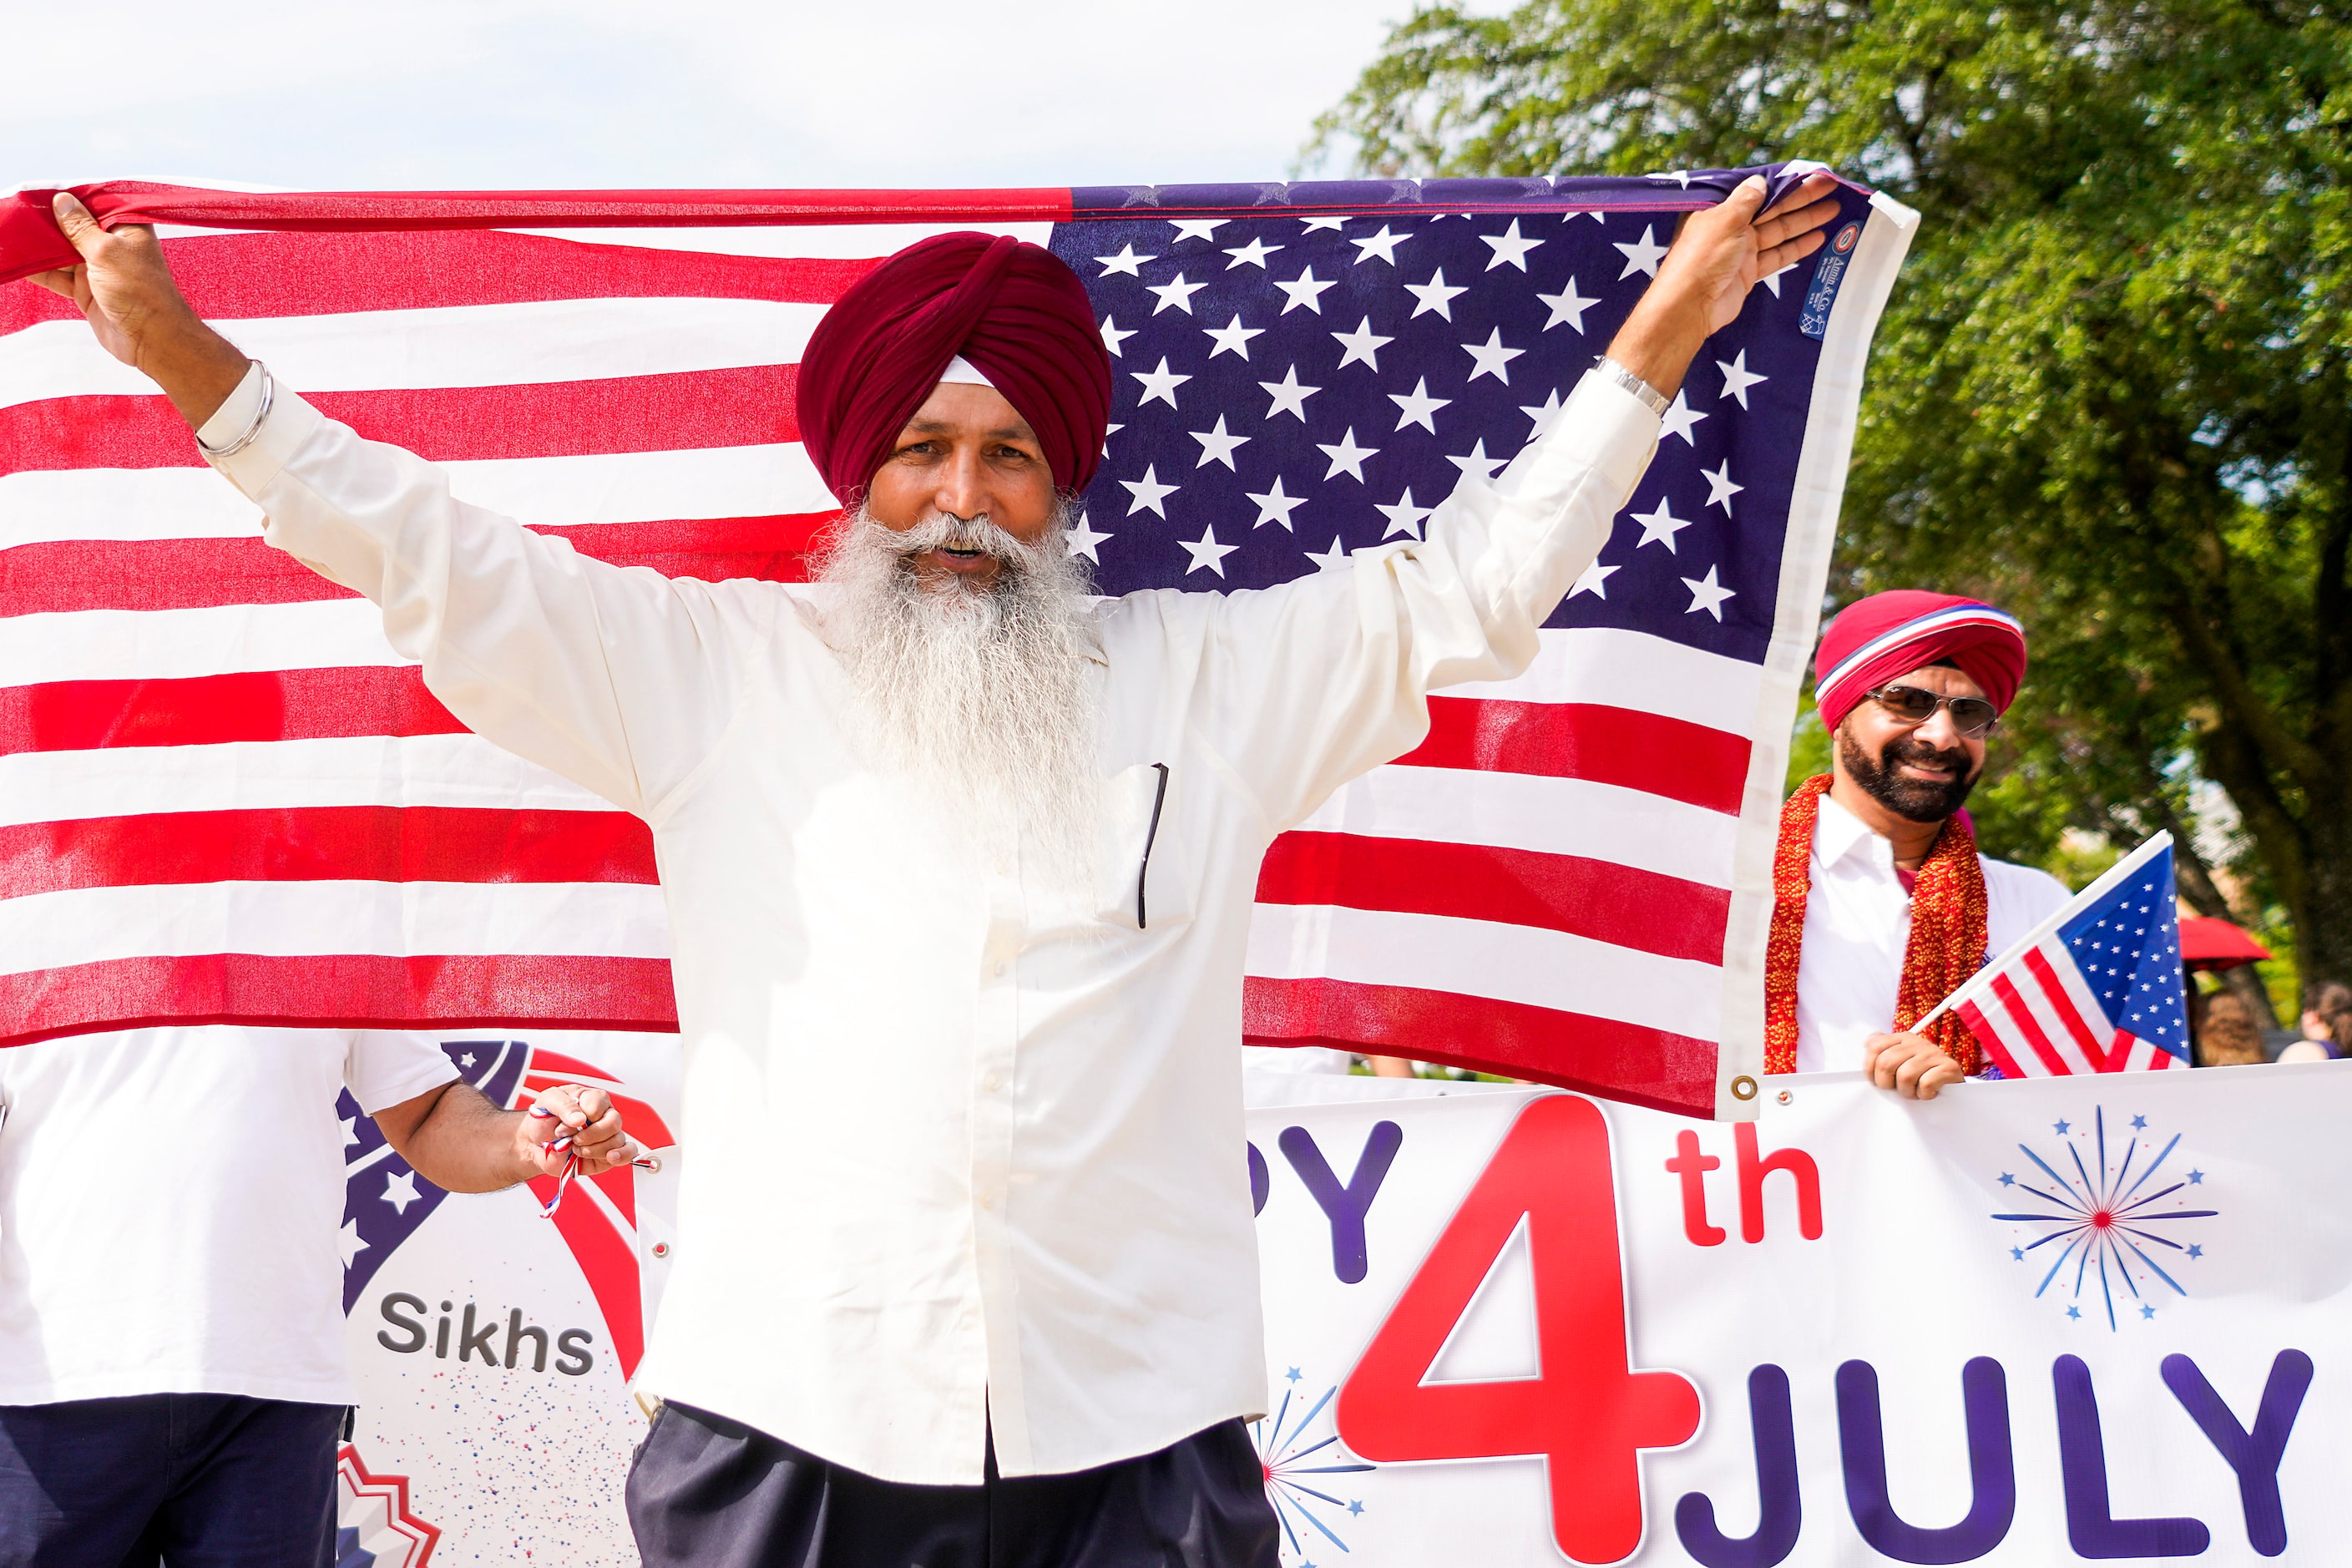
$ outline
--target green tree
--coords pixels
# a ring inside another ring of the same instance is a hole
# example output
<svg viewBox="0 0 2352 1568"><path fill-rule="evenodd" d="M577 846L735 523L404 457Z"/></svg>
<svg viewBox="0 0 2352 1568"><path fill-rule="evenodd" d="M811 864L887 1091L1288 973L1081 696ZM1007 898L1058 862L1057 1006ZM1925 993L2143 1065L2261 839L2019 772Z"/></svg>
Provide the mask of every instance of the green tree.
<svg viewBox="0 0 2352 1568"><path fill-rule="evenodd" d="M2233 0L1978 5L1936 0L1533 0L1504 17L1425 8L1396 28L1352 91L1319 121L1314 152L1349 155L1368 172L1423 174L1615 173L1819 157L1921 209L1924 224L1879 335L1848 494L1832 599L1900 584L1983 594L2020 613L2034 637L2032 683L2005 732L1979 816L1995 850L2046 859L2068 826L2129 839L2163 826L2181 839L2181 891L2197 909L2261 926L2267 905L2284 909L2305 977L2352 979L2352 6ZM2221 786L2243 828L2233 865L2210 866L2195 848L2190 802L2201 778Z"/></svg>

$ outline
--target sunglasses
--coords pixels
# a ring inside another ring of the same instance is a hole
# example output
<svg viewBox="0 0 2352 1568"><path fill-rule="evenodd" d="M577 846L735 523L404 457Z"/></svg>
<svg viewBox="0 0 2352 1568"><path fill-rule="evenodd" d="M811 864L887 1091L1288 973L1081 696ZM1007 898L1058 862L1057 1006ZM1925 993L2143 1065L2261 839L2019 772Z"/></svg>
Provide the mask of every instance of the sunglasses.
<svg viewBox="0 0 2352 1568"><path fill-rule="evenodd" d="M1979 739L1994 729L1999 712L1991 702L1980 698L1947 698L1923 689L1899 684L1888 684L1864 693L1892 715L1909 726L1927 722L1940 708L1948 709L1955 731L1964 738Z"/></svg>

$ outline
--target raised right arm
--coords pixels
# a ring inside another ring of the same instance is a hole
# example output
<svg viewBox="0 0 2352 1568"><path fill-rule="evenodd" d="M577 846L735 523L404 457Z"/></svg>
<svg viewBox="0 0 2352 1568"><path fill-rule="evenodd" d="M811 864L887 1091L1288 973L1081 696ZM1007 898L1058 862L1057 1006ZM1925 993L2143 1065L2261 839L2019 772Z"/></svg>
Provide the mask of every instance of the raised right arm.
<svg viewBox="0 0 2352 1568"><path fill-rule="evenodd" d="M174 284L152 231L131 226L109 235L68 195L59 195L58 219L84 261L33 279L76 301L109 352L148 374L209 445L208 459L265 510L265 537L329 578L374 601L394 649L422 663L426 687L475 731L635 811L653 807L714 745L733 706L736 658L759 632L751 605L697 582L673 582L647 569L616 569L453 497L443 471L396 447L366 441L279 386L260 423L262 372L196 316Z"/></svg>

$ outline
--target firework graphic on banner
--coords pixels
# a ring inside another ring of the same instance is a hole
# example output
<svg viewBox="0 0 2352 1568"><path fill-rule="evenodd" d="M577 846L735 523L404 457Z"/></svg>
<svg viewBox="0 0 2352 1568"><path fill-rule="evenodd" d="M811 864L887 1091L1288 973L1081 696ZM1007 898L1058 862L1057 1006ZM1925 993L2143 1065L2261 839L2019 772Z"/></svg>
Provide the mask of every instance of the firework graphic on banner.
<svg viewBox="0 0 2352 1568"><path fill-rule="evenodd" d="M1275 1414L1251 1424L1252 1434L1265 1474L1267 1494L1281 1521L1288 1552L1297 1560L1297 1568L1314 1568L1308 1553L1326 1542L1343 1553L1349 1550L1339 1529L1366 1511L1361 1499L1334 1495L1333 1488L1344 1489L1346 1485L1330 1478L1371 1471L1378 1467L1346 1454L1328 1413L1338 1390L1335 1384L1308 1404L1300 1386L1305 1373L1293 1365L1283 1374L1288 1384Z"/></svg>
<svg viewBox="0 0 2352 1568"><path fill-rule="evenodd" d="M2132 1115L2121 1150L2112 1156L2102 1106L2088 1131L2093 1161L2084 1160L2084 1130L2063 1118L2052 1125L2059 1144L2052 1159L2020 1142L2032 1171L2000 1173L2001 1188L2029 1195L2041 1205L2031 1212L1998 1213L1991 1218L2034 1229L2015 1238L2010 1249L2014 1261L2040 1264L2048 1259L2034 1289L2035 1300L2066 1298L2069 1321L2103 1315L2113 1331L2126 1315L2153 1321L2163 1289L2187 1297L2179 1274L2205 1255L2195 1226L2179 1230L2184 1223L2214 1218L2220 1211L2188 1206L2201 1200L2206 1173L2177 1153L2182 1136L2177 1133L2158 1146L2145 1116Z"/></svg>

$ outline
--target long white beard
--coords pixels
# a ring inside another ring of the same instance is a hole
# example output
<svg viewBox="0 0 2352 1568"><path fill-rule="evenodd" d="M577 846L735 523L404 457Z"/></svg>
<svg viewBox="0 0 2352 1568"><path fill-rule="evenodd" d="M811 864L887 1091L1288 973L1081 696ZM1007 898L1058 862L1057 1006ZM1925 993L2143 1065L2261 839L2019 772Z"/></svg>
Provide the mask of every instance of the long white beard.
<svg viewBox="0 0 2352 1568"><path fill-rule="evenodd" d="M859 509L845 519L831 542L819 579L836 592L826 613L829 638L844 658L856 696L862 737L881 767L908 778L936 805L977 827L980 849L1001 861L1013 844L1053 881L1076 887L1091 877L1097 815L1096 713L1086 670L1095 647L1085 623L1089 585L1084 570L1070 554L1059 517L1040 544L1026 545L983 516L968 521L936 512L909 531L893 531ZM919 576L914 562L925 551L948 546L985 549L1001 563L993 581L982 585L945 572Z"/></svg>

